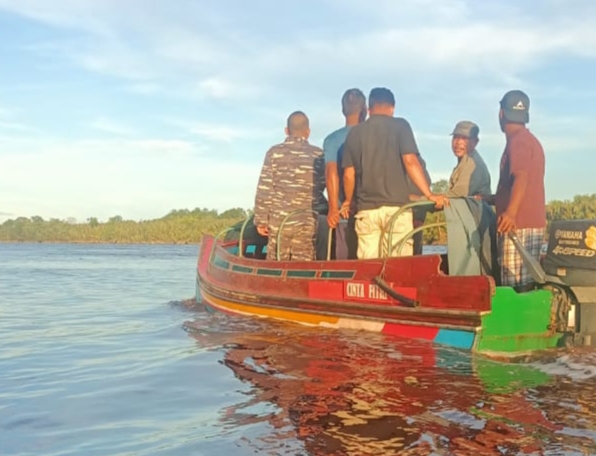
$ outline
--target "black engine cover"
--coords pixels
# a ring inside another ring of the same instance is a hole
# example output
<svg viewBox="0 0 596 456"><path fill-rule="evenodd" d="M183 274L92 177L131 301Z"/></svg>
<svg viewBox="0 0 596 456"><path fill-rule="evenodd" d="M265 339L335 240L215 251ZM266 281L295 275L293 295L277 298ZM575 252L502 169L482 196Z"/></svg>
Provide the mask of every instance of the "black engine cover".
<svg viewBox="0 0 596 456"><path fill-rule="evenodd" d="M560 277L562 281L571 286L596 286L596 220L573 220L569 221L556 221L551 223L547 252L542 263L547 274Z"/></svg>

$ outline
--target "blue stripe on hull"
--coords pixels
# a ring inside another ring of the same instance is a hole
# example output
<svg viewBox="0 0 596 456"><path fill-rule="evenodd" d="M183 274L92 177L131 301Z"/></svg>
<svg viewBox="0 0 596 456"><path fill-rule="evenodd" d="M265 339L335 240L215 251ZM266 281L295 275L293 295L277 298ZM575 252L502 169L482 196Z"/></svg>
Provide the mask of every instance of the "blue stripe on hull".
<svg viewBox="0 0 596 456"><path fill-rule="evenodd" d="M475 334L473 332L445 329L440 329L434 341L434 342L458 348L467 349L471 349L473 345L474 339Z"/></svg>

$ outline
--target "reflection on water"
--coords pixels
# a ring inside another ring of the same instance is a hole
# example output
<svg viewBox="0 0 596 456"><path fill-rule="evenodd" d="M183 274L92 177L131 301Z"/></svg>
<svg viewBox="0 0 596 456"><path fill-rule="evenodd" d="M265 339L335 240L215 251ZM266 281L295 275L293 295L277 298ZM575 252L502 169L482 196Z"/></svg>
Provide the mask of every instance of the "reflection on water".
<svg viewBox="0 0 596 456"><path fill-rule="evenodd" d="M393 454L589 454L596 451L596 417L592 411L596 393L596 379L593 369L595 353L580 351L562 356L558 355L526 364L498 363L455 350L438 348L430 344L398 339L376 334L345 331L341 332L305 328L274 322L263 323L255 333L250 319L214 316L213 324L207 329L202 318L185 326L200 346L225 348L223 364L251 388L246 401L228 408L221 417L222 425L229 427L247 426L266 421L276 429L275 435L251 444L256 447L273 451L290 439L300 439L309 454L342 455ZM217 324L218 319L227 327L223 332Z"/></svg>
<svg viewBox="0 0 596 456"><path fill-rule="evenodd" d="M38 456L94 455L127 456L245 455L488 454L595 454L596 351L583 350L535 359L524 365L500 364L471 357L467 354L375 334L305 328L258 319L231 317L197 308L192 300L176 301L193 295L197 246L0 244L0 455Z"/></svg>

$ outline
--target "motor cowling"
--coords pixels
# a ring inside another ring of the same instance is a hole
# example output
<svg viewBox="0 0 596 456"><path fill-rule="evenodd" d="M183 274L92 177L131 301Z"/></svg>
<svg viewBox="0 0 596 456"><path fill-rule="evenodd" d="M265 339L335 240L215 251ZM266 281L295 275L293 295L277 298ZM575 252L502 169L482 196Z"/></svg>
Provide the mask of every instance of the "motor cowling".
<svg viewBox="0 0 596 456"><path fill-rule="evenodd" d="M569 286L590 287L596 287L596 220L571 220L569 221L556 221L551 223L547 251L543 260L543 268L547 274L558 277L562 282Z"/></svg>

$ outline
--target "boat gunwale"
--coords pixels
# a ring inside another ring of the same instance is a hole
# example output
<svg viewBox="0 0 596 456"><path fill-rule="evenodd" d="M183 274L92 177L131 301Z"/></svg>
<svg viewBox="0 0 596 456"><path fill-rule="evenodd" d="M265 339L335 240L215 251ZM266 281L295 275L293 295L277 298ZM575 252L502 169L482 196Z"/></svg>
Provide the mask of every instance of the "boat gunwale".
<svg viewBox="0 0 596 456"><path fill-rule="evenodd" d="M219 299L232 301L234 304L245 305L256 307L261 307L269 309L295 312L306 314L314 314L354 320L361 320L412 326L420 326L455 330L471 332L478 335L482 330L482 325L471 326L457 325L446 323L436 323L420 321L404 320L393 319L389 320L387 318L366 316L366 317L351 314L347 314L335 312L327 312L323 310L306 310L299 308L279 306L267 304L248 302L243 301L236 297L222 296L216 296L217 292L209 290L209 285L201 282L200 286L208 294L212 294L215 298ZM217 308L223 307L208 301L208 297L206 300L208 304ZM238 312L248 315L253 315L262 316L258 314L249 312ZM286 319L267 316L263 317L277 319L287 321L294 321ZM234 311L224 307L227 311L234 312Z"/></svg>
<svg viewBox="0 0 596 456"><path fill-rule="evenodd" d="M324 300L301 297L297 298L289 296L283 296L250 292L234 288L233 282L224 286L217 278L211 278L210 283L226 293L238 293L251 296L256 300L260 297L271 300L281 300L289 302L319 305L331 305L341 307L360 308L368 310L385 311L392 313L402 313L416 315L422 315L451 318L455 317L472 318L481 318L491 313L491 309L481 310L471 310L436 308L423 306L414 308L400 306L396 303L381 304L371 303L364 305L350 301ZM272 267L283 271L294 270L305 270L301 265L317 263L318 268L312 267L308 269L332 269L336 271L343 271L343 268L329 268L328 265L334 265L341 262L359 263L366 262L370 264L377 263L382 266L384 260L377 259L363 260L324 260L300 262L265 260L241 257L226 250L225 246L237 246L239 241L224 242L207 235L211 242L216 244L215 248L226 256L225 260L237 265L255 264L253 268L268 269ZM206 249L210 252L204 251L209 260L203 277L212 276L209 269L216 268L227 275L239 275L243 273L227 268L223 268L211 262L213 244ZM309 280L342 282L347 279L333 278L314 278L288 277L283 275L275 278L279 280L296 281ZM437 261L437 276L443 278L453 277L445 274L441 271L439 265L442 260L439 254L426 255L426 257L434 256ZM387 261L399 260L399 258L389 257ZM201 275L199 265L197 265L197 273ZM355 272L358 273L358 266L354 265ZM287 264L295 267L285 268Z"/></svg>
<svg viewBox="0 0 596 456"><path fill-rule="evenodd" d="M331 269L335 271L343 270L340 266L349 264L353 268L358 269L358 265L372 265L377 264L380 268L385 264L402 261L404 257L397 257L362 259L330 260L288 261L282 261L262 259L258 259L237 255L227 250L227 247L240 247L238 241L224 242L213 237L209 236L216 245L212 247L228 261L232 261L238 265L250 265L254 268L268 269L269 268L280 269L284 271L288 271L308 269L314 270ZM426 262L430 258L436 261L437 271L437 276L448 277L454 277L444 273L440 268L440 266L443 260L440 254L427 254L408 257L408 261L416 261L422 257ZM212 262L208 263L211 267Z"/></svg>
<svg viewBox="0 0 596 456"><path fill-rule="evenodd" d="M220 284L216 283L197 271L199 278L199 286L207 285L207 287L218 291L220 298L225 299L229 297L242 300L239 303L247 305L262 306L267 306L273 308L288 309L288 306L275 306L258 302L259 298L270 300L280 300L295 304L297 303L355 309L365 309L369 311L386 312L390 314L415 315L450 318L459 317L466 319L481 319L486 315L490 314L491 310L483 311L459 310L422 307L413 308L400 306L395 304L391 305L382 305L374 303L369 303L365 304L346 301L311 299L313 298L299 298L288 296L279 296L267 294L258 294L230 288L232 287L225 288ZM251 297L254 301L243 301L239 295L243 295ZM296 308L292 307L292 309L301 310ZM231 270L226 272L233 273ZM328 279L331 280L340 280L338 279Z"/></svg>

